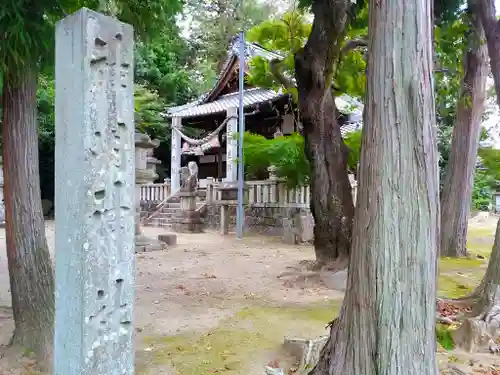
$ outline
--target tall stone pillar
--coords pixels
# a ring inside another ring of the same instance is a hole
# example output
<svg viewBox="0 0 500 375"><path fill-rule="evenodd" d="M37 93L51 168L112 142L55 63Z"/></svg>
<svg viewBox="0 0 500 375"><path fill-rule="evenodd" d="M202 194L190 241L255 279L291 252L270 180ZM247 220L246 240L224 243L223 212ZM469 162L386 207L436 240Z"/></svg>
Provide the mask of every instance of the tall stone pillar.
<svg viewBox="0 0 500 375"><path fill-rule="evenodd" d="M181 156L181 136L176 129L181 129L182 125L182 117L173 117L172 121L171 146L171 192L173 193L177 192L180 188L180 178Z"/></svg>
<svg viewBox="0 0 500 375"><path fill-rule="evenodd" d="M53 375L81 374L79 375L134 375L133 324L133 309L135 284L134 223L135 198L134 132L133 66L134 35L132 26L82 7L82 9L58 22L56 26L55 165L55 321Z"/></svg>
<svg viewBox="0 0 500 375"><path fill-rule="evenodd" d="M141 230L140 219L140 213L141 209L140 204L140 185L152 183L158 176L153 168L148 168L148 157L149 151L159 146L159 141L151 140L148 135L140 133L135 133L135 142L136 168L135 172L136 178L136 185L135 189L136 193L136 213L135 232L136 252L140 252L160 250L164 250L167 246L164 242L145 236ZM149 163L150 167L152 165L156 166L156 164Z"/></svg>
<svg viewBox="0 0 500 375"><path fill-rule="evenodd" d="M237 139L234 139L234 134L238 132L238 107L232 107L227 109L227 117L231 117L228 121L226 127L227 131L226 146L226 176L225 181L230 182L235 182L238 180L237 171L237 166L236 162L238 155L238 143Z"/></svg>
<svg viewBox="0 0 500 375"><path fill-rule="evenodd" d="M5 226L5 212L4 193L4 180L3 165L3 161L1 155L0 157L0 228L6 227Z"/></svg>

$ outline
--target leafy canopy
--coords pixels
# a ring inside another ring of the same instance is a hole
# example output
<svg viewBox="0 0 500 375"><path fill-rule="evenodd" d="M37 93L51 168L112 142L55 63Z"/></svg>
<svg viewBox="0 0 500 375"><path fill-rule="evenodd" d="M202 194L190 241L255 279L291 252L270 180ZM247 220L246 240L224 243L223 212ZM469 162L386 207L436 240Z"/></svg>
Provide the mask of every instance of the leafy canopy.
<svg viewBox="0 0 500 375"><path fill-rule="evenodd" d="M285 13L281 18L266 21L250 29L247 34L247 40L260 44L266 49L280 53L283 57L280 67L284 75L288 77L294 77L295 68L294 63L294 55L304 46L311 31L312 26L308 21L304 12L297 10ZM363 50L353 49L344 55L335 70L334 82L337 90L355 97L363 97L365 88L365 74L366 64ZM249 82L255 85L277 89L282 86L271 70L269 61L257 56L251 62L251 74ZM367 32L367 10L362 10L347 32L345 42L366 36ZM296 87L288 87L287 90L296 97Z"/></svg>
<svg viewBox="0 0 500 375"><path fill-rule="evenodd" d="M177 0L117 0L111 1L105 0L4 0L0 9L0 34L2 38L0 45L0 74L8 74L12 77L18 72L23 72L21 68L25 65L42 69L53 64L55 23L59 20L83 7L92 9L115 16L122 21L133 25L137 35L146 36L159 29L178 12L181 10L181 3Z"/></svg>

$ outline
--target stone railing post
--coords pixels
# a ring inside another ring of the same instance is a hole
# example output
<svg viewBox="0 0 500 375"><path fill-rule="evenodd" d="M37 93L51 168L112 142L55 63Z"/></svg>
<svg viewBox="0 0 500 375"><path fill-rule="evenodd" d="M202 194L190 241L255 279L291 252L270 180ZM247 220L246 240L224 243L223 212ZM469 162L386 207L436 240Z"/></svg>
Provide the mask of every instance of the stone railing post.
<svg viewBox="0 0 500 375"><path fill-rule="evenodd" d="M208 204L212 204L214 191L215 181L216 180L212 177L207 177L206 198L206 203Z"/></svg>
<svg viewBox="0 0 500 375"><path fill-rule="evenodd" d="M230 215L230 206L236 206L237 202L237 198L238 188L235 183L226 183L224 184L218 184L217 188L220 199L217 203L221 205L220 222L220 235L226 235L229 233Z"/></svg>
<svg viewBox="0 0 500 375"><path fill-rule="evenodd" d="M268 167L270 185L269 186L269 191L270 203L277 203L278 201L278 196L277 198L278 190L277 192L278 184L278 178L276 174L276 168L274 165L270 165L272 166Z"/></svg>
<svg viewBox="0 0 500 375"><path fill-rule="evenodd" d="M162 200L163 200L167 198L171 195L171 179L169 178L165 178L164 181L164 196Z"/></svg>

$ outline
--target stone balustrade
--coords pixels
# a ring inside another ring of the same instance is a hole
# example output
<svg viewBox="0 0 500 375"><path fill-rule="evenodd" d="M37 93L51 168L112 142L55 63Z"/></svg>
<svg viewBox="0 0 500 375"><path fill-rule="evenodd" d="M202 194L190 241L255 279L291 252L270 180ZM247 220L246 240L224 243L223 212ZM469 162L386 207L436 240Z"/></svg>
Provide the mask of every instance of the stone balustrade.
<svg viewBox="0 0 500 375"><path fill-rule="evenodd" d="M157 204L163 201L171 195L171 184L170 179L165 179L165 183L160 183L142 184L140 187L140 200L142 204L142 202L155 203Z"/></svg>
<svg viewBox="0 0 500 375"><path fill-rule="evenodd" d="M310 187L306 185L291 189L289 188L284 180L270 178L266 180L250 181L246 181L245 204L255 207L285 207L308 208L310 204ZM140 197L141 203L158 203L163 201L172 194L170 180L166 179L164 183L160 183L141 185L141 192ZM206 201L209 203L220 201L220 191L216 188L219 183L212 178L207 178L200 184L200 188L206 189ZM357 182L352 178L350 178L353 190L354 200L357 192Z"/></svg>

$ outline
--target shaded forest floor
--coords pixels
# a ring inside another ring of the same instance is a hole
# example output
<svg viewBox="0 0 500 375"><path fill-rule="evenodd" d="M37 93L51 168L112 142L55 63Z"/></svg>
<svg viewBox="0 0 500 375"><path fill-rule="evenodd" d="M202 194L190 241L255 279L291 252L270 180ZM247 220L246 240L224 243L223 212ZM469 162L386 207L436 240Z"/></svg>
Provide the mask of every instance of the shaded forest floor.
<svg viewBox="0 0 500 375"><path fill-rule="evenodd" d="M314 259L312 246L291 246L282 244L279 238L249 236L238 242L233 236L221 237L214 232L196 235L179 235L177 246L165 252L140 254L137 259L135 319L136 335L136 366L138 375L199 375L212 374L235 375L264 375L263 367L269 362L278 362L284 367L293 366L293 360L280 349L284 336L312 338L326 333L325 326L335 315L342 301L345 278L342 273L335 276L314 274L304 271L308 262ZM496 219L481 216L471 220L469 239L470 259L442 259L440 263L439 296L456 297L467 294L478 283L485 271L494 236ZM5 232L0 229L0 375L36 375L35 364L28 353L20 349L5 347L13 327L10 309L10 300L5 248ZM486 373L490 366L500 364L500 357L487 354L468 354L440 349L439 360L442 367L452 364L469 373ZM53 248L53 222L47 222L47 234L50 247ZM158 229L146 228L145 234L152 236L162 233Z"/></svg>

